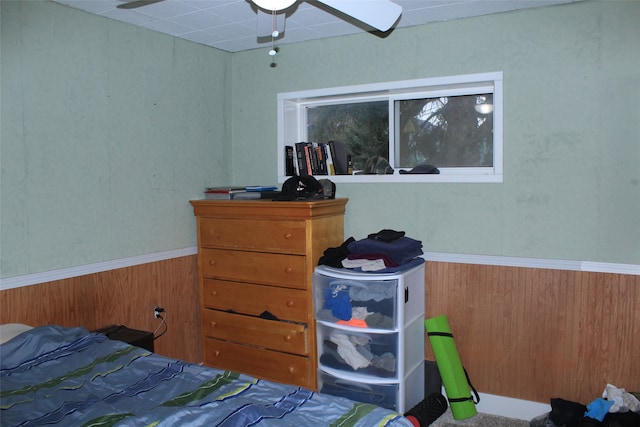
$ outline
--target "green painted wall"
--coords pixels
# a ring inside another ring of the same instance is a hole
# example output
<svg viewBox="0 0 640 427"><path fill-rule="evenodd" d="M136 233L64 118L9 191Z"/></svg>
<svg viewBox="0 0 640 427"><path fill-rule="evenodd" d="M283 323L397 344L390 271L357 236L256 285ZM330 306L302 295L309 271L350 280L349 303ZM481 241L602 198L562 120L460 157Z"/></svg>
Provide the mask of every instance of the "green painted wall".
<svg viewBox="0 0 640 427"><path fill-rule="evenodd" d="M398 228L423 241L426 251L640 264L640 2L609 2L587 2L480 17L399 30L383 40L367 34L281 46L276 68L270 68L267 49L234 54L232 59L234 168L234 181L271 182L276 174L276 94L281 92L377 82L503 70L504 74L504 184L339 184L338 195L349 197L346 233L359 239L382 228Z"/></svg>
<svg viewBox="0 0 640 427"><path fill-rule="evenodd" d="M1 277L9 277L193 246L195 242L195 223L189 199L201 197L202 188L211 182L223 182L230 179L227 81L230 54L45 1L1 1L1 7L1 197Z"/></svg>
<svg viewBox="0 0 640 427"><path fill-rule="evenodd" d="M276 178L276 96L278 92L365 83L502 70L504 74L505 110L505 176L503 184L339 184L338 195L350 198L345 232L358 238L381 228L398 228L423 241L426 251L640 264L640 25L640 2L587 2L455 21L396 31L384 40L365 34L283 46L273 69L266 49L231 54L47 2L1 1L1 11L0 251L0 277L4 278L192 246L196 244L195 225L188 199L198 198L206 185L274 183Z"/></svg>

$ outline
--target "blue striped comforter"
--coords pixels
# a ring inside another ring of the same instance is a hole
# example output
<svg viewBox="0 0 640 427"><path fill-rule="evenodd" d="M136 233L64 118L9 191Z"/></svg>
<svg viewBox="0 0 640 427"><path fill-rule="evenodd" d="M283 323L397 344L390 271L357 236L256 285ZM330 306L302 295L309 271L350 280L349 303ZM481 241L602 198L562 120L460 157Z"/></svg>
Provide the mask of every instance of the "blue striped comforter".
<svg viewBox="0 0 640 427"><path fill-rule="evenodd" d="M103 335L88 332L82 328L65 328L57 326L43 326L28 331L0 346L0 425L5 426L180 426L298 426L410 427L408 420L389 410L336 397L316 393L307 389L260 380L237 373L212 369L160 356L118 341L109 340Z"/></svg>

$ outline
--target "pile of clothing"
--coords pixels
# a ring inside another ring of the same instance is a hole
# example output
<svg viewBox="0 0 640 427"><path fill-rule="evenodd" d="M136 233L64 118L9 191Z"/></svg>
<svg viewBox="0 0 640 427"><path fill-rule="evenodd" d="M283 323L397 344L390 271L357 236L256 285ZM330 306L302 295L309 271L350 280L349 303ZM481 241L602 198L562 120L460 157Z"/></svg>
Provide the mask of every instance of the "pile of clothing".
<svg viewBox="0 0 640 427"><path fill-rule="evenodd" d="M340 247L326 249L324 254L320 259L318 265L325 265L337 268L349 268L357 271L382 273L395 272L413 267L425 261L419 257L423 254L421 241L405 236L405 232L388 229L383 229L376 233L369 234L366 239L356 240L351 236Z"/></svg>
<svg viewBox="0 0 640 427"><path fill-rule="evenodd" d="M607 384L603 392L602 397L598 397L586 406L580 403L557 398L551 399L551 412L535 418L530 423L530 427L591 427L595 426L610 427L640 427L640 393L630 393L623 388L619 388L611 384Z"/></svg>

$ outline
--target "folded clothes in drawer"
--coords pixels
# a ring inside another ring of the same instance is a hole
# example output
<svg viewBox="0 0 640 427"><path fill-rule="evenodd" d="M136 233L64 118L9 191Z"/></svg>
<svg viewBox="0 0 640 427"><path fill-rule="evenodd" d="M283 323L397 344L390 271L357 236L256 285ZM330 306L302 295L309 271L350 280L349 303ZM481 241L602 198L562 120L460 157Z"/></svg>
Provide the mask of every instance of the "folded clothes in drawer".
<svg viewBox="0 0 640 427"><path fill-rule="evenodd" d="M393 383L389 384L371 384L355 382L340 378L335 377L324 372L320 371L319 378L320 382L319 386L320 392L328 394L347 398L361 402L372 404L393 410L397 410L397 398L398 384Z"/></svg>
<svg viewBox="0 0 640 427"><path fill-rule="evenodd" d="M319 325L318 330L319 341L320 365L343 371L388 378L397 377L397 356L398 352L397 343L397 334L360 334L329 327L325 325Z"/></svg>
<svg viewBox="0 0 640 427"><path fill-rule="evenodd" d="M397 280L373 280L362 282L354 280L338 279L317 274L314 277L314 294L316 319L329 322L358 327L384 329L394 329L397 323L396 312Z"/></svg>

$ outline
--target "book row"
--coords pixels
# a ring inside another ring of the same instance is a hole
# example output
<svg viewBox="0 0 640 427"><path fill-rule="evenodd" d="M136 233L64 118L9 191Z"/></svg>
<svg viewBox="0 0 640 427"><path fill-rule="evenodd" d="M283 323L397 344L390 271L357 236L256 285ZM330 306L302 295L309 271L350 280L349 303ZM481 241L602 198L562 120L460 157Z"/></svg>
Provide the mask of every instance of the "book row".
<svg viewBox="0 0 640 427"><path fill-rule="evenodd" d="M250 200L259 199L271 199L280 195L280 191L277 191L277 186L248 186L244 187L228 186L223 187L207 187L204 192L205 198L209 200L236 199Z"/></svg>
<svg viewBox="0 0 640 427"><path fill-rule="evenodd" d="M344 143L337 141L330 141L326 143L308 142L299 142L291 146L285 146L286 171L286 175L290 176L295 174L302 175L346 175L352 173L351 156L347 154L347 150Z"/></svg>

